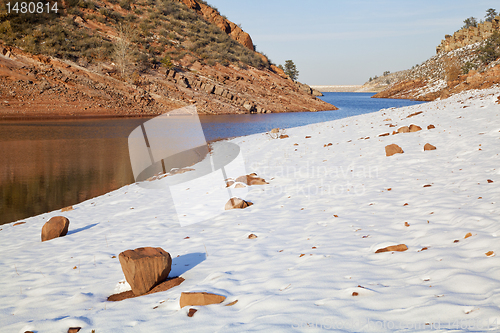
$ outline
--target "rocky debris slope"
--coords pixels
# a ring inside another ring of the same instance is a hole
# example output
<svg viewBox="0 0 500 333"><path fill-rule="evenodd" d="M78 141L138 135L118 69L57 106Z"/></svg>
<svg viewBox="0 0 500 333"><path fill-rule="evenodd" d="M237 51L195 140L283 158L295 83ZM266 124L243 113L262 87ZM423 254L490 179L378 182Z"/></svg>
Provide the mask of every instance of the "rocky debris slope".
<svg viewBox="0 0 500 333"><path fill-rule="evenodd" d="M106 66L102 66L101 72L93 71L69 61L40 55L34 56L16 48L0 45L0 117L4 118L38 116L70 116L74 115L103 116L155 115L190 104L196 104L198 112L208 114L239 113L255 113L332 110L336 108L330 104L317 99L314 91L306 86L284 78L268 69L259 69L248 66L244 69L233 65L225 66L218 64L211 66L195 62L187 66L180 65L172 69L160 68L149 71L141 75L139 79L132 83L120 80L110 75Z"/></svg>
<svg viewBox="0 0 500 333"><path fill-rule="evenodd" d="M486 66L481 63L478 58L478 49L483 46L485 42L483 41L454 50L447 52L441 52L419 65L409 70L398 72L396 81L387 85L386 89L374 96L377 98L391 98L412 99L424 101L431 101L439 98L443 99L460 92L473 89L484 89L500 83L500 60L494 61ZM468 66L478 69L463 70Z"/></svg>

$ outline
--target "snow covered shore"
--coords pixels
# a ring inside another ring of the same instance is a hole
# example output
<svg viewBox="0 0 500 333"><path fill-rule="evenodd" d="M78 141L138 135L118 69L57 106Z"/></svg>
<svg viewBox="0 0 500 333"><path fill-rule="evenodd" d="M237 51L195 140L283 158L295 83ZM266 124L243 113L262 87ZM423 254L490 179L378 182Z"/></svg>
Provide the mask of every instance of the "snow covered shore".
<svg viewBox="0 0 500 333"><path fill-rule="evenodd" d="M56 211L23 220L25 224L0 226L0 332L67 332L69 327L82 327L81 332L237 332L250 331L289 332L354 331L381 332L403 330L412 332L431 331L497 331L500 326L500 154L500 91L499 87L480 91L467 91L444 100L286 130L286 139L272 139L264 133L230 140L241 147L248 172L255 172L270 184L250 186L247 197L254 205L245 209L227 211L204 222L182 228L174 216L174 211L149 190L134 184L77 205L69 212ZM120 252L144 246L161 247L173 256L172 276L181 275L186 281L167 291L116 302L107 302L107 296L128 289L117 257ZM197 308L198 312L191 318L186 315L190 307L179 308L180 293L191 291L204 291L226 296L224 303ZM70 219L68 236L41 243L40 230L49 218L58 214ZM423 127L419 132L377 136L411 124ZM402 252L374 253L378 248L405 243L409 250ZM384 147L395 142L405 153L386 157ZM426 142L436 146L437 150L423 151ZM193 208L203 210L203 203L193 202ZM224 306L236 300L234 306Z"/></svg>

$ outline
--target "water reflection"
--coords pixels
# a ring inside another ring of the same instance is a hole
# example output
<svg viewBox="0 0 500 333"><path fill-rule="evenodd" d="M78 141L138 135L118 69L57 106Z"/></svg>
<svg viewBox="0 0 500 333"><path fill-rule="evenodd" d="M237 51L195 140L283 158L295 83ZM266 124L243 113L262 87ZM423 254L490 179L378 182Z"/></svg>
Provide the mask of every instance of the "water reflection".
<svg viewBox="0 0 500 333"><path fill-rule="evenodd" d="M75 204L117 189L134 181L128 151L128 136L132 130L150 118L132 118L124 119L101 119L18 121L0 121L0 225ZM336 119L376 111L382 108L395 107L420 103L405 100L369 99L372 94L340 93L327 93L323 99L339 107L338 111L251 115L199 116L207 141L222 138L232 137L264 132L276 127L287 128Z"/></svg>

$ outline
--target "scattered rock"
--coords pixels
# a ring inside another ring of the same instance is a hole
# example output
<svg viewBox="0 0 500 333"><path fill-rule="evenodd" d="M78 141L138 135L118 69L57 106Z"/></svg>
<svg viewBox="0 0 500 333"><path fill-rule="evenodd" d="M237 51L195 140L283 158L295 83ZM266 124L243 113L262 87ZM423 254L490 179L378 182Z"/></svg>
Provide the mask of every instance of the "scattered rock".
<svg viewBox="0 0 500 333"><path fill-rule="evenodd" d="M428 130L436 128L435 127L435 126L431 124L427 126L427 128Z"/></svg>
<svg viewBox="0 0 500 333"><path fill-rule="evenodd" d="M192 308L190 309L189 310L189 311L187 315L189 317L193 317L193 316L197 311L196 309Z"/></svg>
<svg viewBox="0 0 500 333"><path fill-rule="evenodd" d="M168 290L172 288L181 284L185 279L181 277L174 277L163 282L158 285L144 295L147 295ZM108 297L107 301L121 301L130 298L139 297L133 293L134 292L130 290L121 293L112 295Z"/></svg>
<svg viewBox="0 0 500 333"><path fill-rule="evenodd" d="M27 223L23 221L24 222L18 222L13 224L13 226L21 225Z"/></svg>
<svg viewBox="0 0 500 333"><path fill-rule="evenodd" d="M427 250L429 249L427 247L423 247L422 249L417 252L421 252Z"/></svg>
<svg viewBox="0 0 500 333"><path fill-rule="evenodd" d="M407 116L407 118L409 118L420 114L424 112L423 111L420 111L413 113Z"/></svg>
<svg viewBox="0 0 500 333"><path fill-rule="evenodd" d="M65 207L61 209L61 213L62 212L72 211L74 209L73 206L67 206L69 207Z"/></svg>
<svg viewBox="0 0 500 333"><path fill-rule="evenodd" d="M305 137L306 139L311 138L311 136L307 136Z"/></svg>
<svg viewBox="0 0 500 333"><path fill-rule="evenodd" d="M400 127L397 131L399 133L408 133L410 132L410 128L407 126L402 126L404 127Z"/></svg>
<svg viewBox="0 0 500 333"><path fill-rule="evenodd" d="M232 180L226 180L226 185L227 183L226 187L228 187L232 186L235 182Z"/></svg>
<svg viewBox="0 0 500 333"><path fill-rule="evenodd" d="M488 251L488 252L484 254L489 257L491 256L494 256L494 254L495 256L494 251Z"/></svg>
<svg viewBox="0 0 500 333"><path fill-rule="evenodd" d="M409 128L409 131L412 132L416 132L421 130L423 129L419 126L412 124L411 124Z"/></svg>
<svg viewBox="0 0 500 333"><path fill-rule="evenodd" d="M436 150L436 147L430 144L431 143L426 143L424 146L424 151Z"/></svg>
<svg viewBox="0 0 500 333"><path fill-rule="evenodd" d="M279 138L280 139L289 138L289 136L285 134L284 135L280 135Z"/></svg>
<svg viewBox="0 0 500 333"><path fill-rule="evenodd" d="M246 186L245 185L241 183L237 183L234 187L235 188L245 188Z"/></svg>
<svg viewBox="0 0 500 333"><path fill-rule="evenodd" d="M405 222L405 226L408 227L411 225L407 222Z"/></svg>
<svg viewBox="0 0 500 333"><path fill-rule="evenodd" d="M255 239L259 237L254 234L251 234L247 237L250 239Z"/></svg>
<svg viewBox="0 0 500 333"><path fill-rule="evenodd" d="M401 252L405 251L409 248L404 244L398 244L400 245L395 245L386 247L384 248L379 249L374 253L379 253L396 251Z"/></svg>
<svg viewBox="0 0 500 333"><path fill-rule="evenodd" d="M245 200L238 198L232 198L226 203L225 208L225 210L238 209L243 209L253 205L253 203L245 201Z"/></svg>
<svg viewBox="0 0 500 333"><path fill-rule="evenodd" d="M300 254L299 258L300 257L302 257L306 255L304 254Z"/></svg>
<svg viewBox="0 0 500 333"><path fill-rule="evenodd" d="M357 296L360 294L358 292L354 292L353 291L352 296Z"/></svg>
<svg viewBox="0 0 500 333"><path fill-rule="evenodd" d="M465 239L470 238L468 237L472 237L472 232L471 234L470 232L466 234L464 238Z"/></svg>
<svg viewBox="0 0 500 333"><path fill-rule="evenodd" d="M431 184L427 184L423 186L424 188L433 186Z"/></svg>
<svg viewBox="0 0 500 333"><path fill-rule="evenodd" d="M81 329L81 327L71 327L68 329L68 333L76 333L80 331Z"/></svg>
<svg viewBox="0 0 500 333"><path fill-rule="evenodd" d="M166 280L171 269L172 260L170 254L159 247L155 248L151 247L144 247L133 250L127 250L119 254L119 260L124 274L127 281L130 285L134 294L137 295L141 295L146 293L159 284Z"/></svg>
<svg viewBox="0 0 500 333"><path fill-rule="evenodd" d="M67 234L69 226L69 221L66 217L60 216L54 216L50 220L46 222L42 228L41 237L42 242L50 240L56 238L65 236Z"/></svg>
<svg viewBox="0 0 500 333"><path fill-rule="evenodd" d="M460 241L458 240L454 240L454 243L458 243Z"/></svg>
<svg viewBox="0 0 500 333"><path fill-rule="evenodd" d="M247 185L259 185L268 184L263 178L257 177L258 176L254 173L244 176L241 176L237 178L236 178L235 182L239 182L243 183Z"/></svg>
<svg viewBox="0 0 500 333"><path fill-rule="evenodd" d="M408 206L410 204L406 203L402 206Z"/></svg>
<svg viewBox="0 0 500 333"><path fill-rule="evenodd" d="M233 306L234 305L239 301L237 300L234 301L225 305L226 306Z"/></svg>
<svg viewBox="0 0 500 333"><path fill-rule="evenodd" d="M493 183L494 181L490 179L488 179L487 182L489 183Z"/></svg>
<svg viewBox="0 0 500 333"><path fill-rule="evenodd" d="M334 214L333 216L337 218L338 218L338 215Z"/></svg>
<svg viewBox="0 0 500 333"><path fill-rule="evenodd" d="M405 153L404 152L401 147L400 147L396 144L392 144L385 147L386 155L387 156L391 156L395 154L401 153Z"/></svg>
<svg viewBox="0 0 500 333"><path fill-rule="evenodd" d="M388 136L391 134L389 133L384 133L377 136L381 137Z"/></svg>
<svg viewBox="0 0 500 333"><path fill-rule="evenodd" d="M218 304L223 302L227 297L219 295L203 292L182 292L180 299L180 307L182 308L186 306L203 306L213 304Z"/></svg>

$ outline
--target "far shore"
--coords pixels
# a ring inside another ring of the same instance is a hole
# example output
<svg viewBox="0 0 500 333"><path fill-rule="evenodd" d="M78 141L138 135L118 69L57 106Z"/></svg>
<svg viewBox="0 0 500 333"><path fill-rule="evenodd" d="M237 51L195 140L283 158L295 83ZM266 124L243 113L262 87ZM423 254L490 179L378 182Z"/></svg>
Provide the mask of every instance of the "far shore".
<svg viewBox="0 0 500 333"><path fill-rule="evenodd" d="M317 90L321 92L378 92L376 91L367 90L363 89L363 85L311 85L310 87Z"/></svg>

